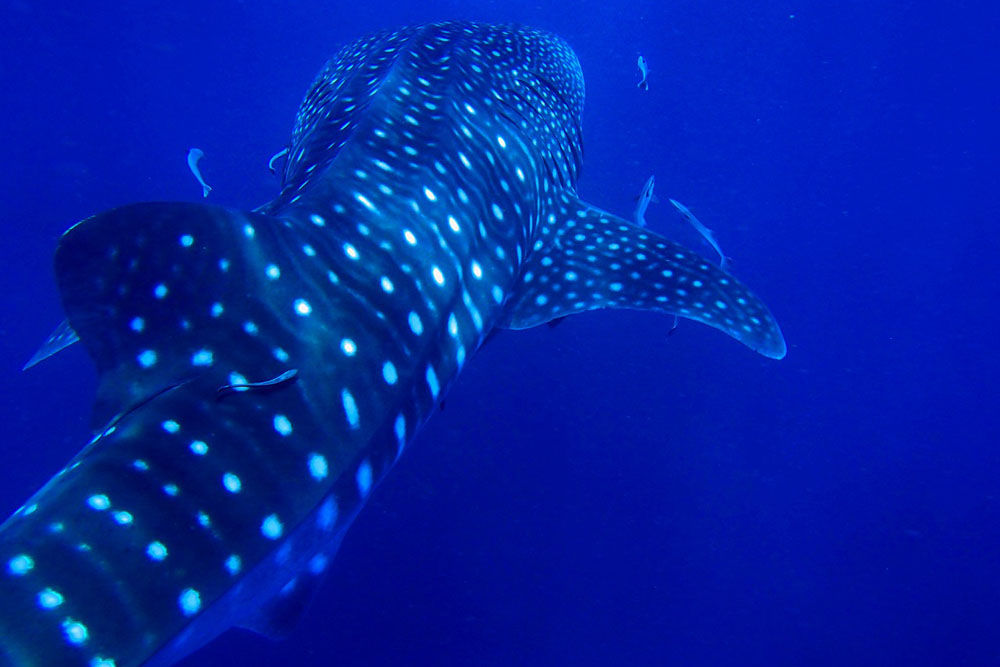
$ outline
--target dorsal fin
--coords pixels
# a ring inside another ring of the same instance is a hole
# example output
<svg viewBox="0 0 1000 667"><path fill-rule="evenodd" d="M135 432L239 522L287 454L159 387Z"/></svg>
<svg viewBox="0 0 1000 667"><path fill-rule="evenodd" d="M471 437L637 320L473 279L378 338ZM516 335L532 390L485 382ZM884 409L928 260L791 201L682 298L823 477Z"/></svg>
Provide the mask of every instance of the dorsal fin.
<svg viewBox="0 0 1000 667"><path fill-rule="evenodd" d="M93 425L101 428L124 406L132 405L211 368L218 356L233 348L218 326L208 326L214 319L224 317L226 304L240 303L241 316L250 319L259 308L246 292L246 235L281 223L270 217L203 204L173 203L149 203L126 206L94 216L71 228L61 239L55 258L56 274L69 327L76 332L96 364L100 379ZM262 376L276 375L286 369L275 367L260 367ZM266 326L263 317L257 326ZM259 356L270 357L265 350Z"/></svg>
<svg viewBox="0 0 1000 667"><path fill-rule="evenodd" d="M764 304L737 280L695 253L667 239L566 195L558 211L552 212L543 221L538 238L523 268L520 281L507 303L502 326L515 329L527 328L565 315L600 308L627 308L657 310L704 323L722 331L763 355L777 359L784 357L786 346L778 325Z"/></svg>

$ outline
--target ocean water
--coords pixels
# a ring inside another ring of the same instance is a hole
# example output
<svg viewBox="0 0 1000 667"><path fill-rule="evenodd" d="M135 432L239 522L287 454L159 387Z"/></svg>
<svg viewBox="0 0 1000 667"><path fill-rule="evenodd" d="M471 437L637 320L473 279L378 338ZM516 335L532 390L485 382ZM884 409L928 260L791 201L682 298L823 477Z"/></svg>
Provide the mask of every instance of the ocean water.
<svg viewBox="0 0 1000 667"><path fill-rule="evenodd" d="M665 200L679 199L716 233L732 268L773 309L790 346L786 360L769 361L709 328L686 321L669 337L670 318L646 312L600 311L571 317L556 327L501 333L474 357L436 415L373 496L350 530L314 605L288 642L273 642L245 631L229 632L183 665L956 665L1000 664L1000 452L998 448L998 143L997 8L985 2L567 2L180 2L6 3L0 8L3 165L0 252L0 513L7 516L86 442L96 377L79 345L25 373L19 368L62 317L50 263L58 237L72 222L132 200L202 200L184 160L190 146L200 147L213 203L252 208L276 194L266 160L286 143L297 105L315 73L340 45L373 30L448 18L527 23L557 32L577 50L588 83L582 198L628 218L646 177L654 173L660 199L645 215L651 228L711 255ZM639 53L650 62L649 92L637 90Z"/></svg>

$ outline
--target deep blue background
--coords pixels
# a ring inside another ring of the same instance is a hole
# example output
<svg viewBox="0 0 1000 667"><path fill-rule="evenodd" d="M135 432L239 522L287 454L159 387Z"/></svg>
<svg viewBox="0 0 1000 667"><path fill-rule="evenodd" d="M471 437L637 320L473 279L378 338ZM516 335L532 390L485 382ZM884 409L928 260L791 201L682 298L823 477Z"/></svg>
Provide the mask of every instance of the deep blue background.
<svg viewBox="0 0 1000 667"><path fill-rule="evenodd" d="M447 17L524 22L554 30L577 48L588 81L582 197L627 216L642 182L655 172L660 196L683 200L716 232L738 275L770 304L790 342L787 360L770 362L710 329L687 323L667 339L668 318L648 313L607 311L576 316L557 328L503 333L477 355L434 418L355 522L313 610L290 642L274 643L242 631L231 632L184 664L375 664L983 665L1000 663L1000 453L997 446L998 148L997 12L984 2L623 2L252 2L3 3L0 66L2 161L0 234L0 514L14 510L85 441L95 376L82 350L76 348L24 374L18 368L62 317L49 265L59 233L83 216L132 200L201 199L183 159L189 146L201 147L213 202L250 208L275 194L266 159L286 142L297 104L314 74L339 45L372 30ZM652 229L697 243L664 202L646 214ZM635 59L641 51L651 64L650 91L637 92Z"/></svg>

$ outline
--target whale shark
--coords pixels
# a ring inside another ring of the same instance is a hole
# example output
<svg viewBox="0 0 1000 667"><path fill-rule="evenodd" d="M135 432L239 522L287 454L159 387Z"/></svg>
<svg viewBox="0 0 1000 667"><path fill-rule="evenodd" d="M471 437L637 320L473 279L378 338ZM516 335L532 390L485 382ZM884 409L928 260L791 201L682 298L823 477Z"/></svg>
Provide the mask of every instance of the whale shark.
<svg viewBox="0 0 1000 667"><path fill-rule="evenodd" d="M585 311L608 308L648 309L703 322L769 358L782 359L786 345L772 313L740 281L694 252L579 199L575 191L582 160L583 75L574 51L561 38L531 27L452 21L381 32L347 45L323 68L300 104L276 198L253 211L200 203L139 203L103 212L73 225L59 240L53 263L66 319L55 337L65 344L78 338L99 370L90 442L0 527L0 665L164 665L176 662L235 625L279 637L301 616L353 518L411 441L477 348L496 329L523 329Z"/></svg>

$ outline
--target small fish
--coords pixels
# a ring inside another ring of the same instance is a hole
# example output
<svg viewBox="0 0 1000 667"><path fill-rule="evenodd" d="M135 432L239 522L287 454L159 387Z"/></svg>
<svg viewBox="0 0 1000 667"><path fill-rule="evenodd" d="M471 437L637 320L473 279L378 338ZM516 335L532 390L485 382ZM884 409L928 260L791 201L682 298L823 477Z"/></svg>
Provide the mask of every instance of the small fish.
<svg viewBox="0 0 1000 667"><path fill-rule="evenodd" d="M727 271L727 259L713 235L712 231L702 224L693 214L688 208L674 199L669 200L680 213L705 239L715 250L718 254L720 258L719 266L723 271Z"/></svg>
<svg viewBox="0 0 1000 667"><path fill-rule="evenodd" d="M640 193L636 199L637 203L634 215L635 224L641 227L645 227L647 223L644 217L647 208L650 202L654 202L658 201L653 193L654 185L654 176L651 175L644 185Z"/></svg>
<svg viewBox="0 0 1000 667"><path fill-rule="evenodd" d="M207 197L212 189L204 180L198 168L198 163L204 156L203 151L197 148L191 148L188 153L187 158L187 162L190 170L203 189L203 197Z"/></svg>
<svg viewBox="0 0 1000 667"><path fill-rule="evenodd" d="M648 74L648 65L646 60L640 53L637 63L642 79L638 82L637 87L642 90L648 91L648 84L647 80Z"/></svg>
<svg viewBox="0 0 1000 667"><path fill-rule="evenodd" d="M274 154L270 159L268 163L268 168L272 174L276 173L276 169L275 164L277 160L289 153L289 149L287 146L280 151Z"/></svg>
<svg viewBox="0 0 1000 667"><path fill-rule="evenodd" d="M296 378L298 374L298 369L290 369L271 379L257 382L241 382L224 385L217 390L217 393L220 398L230 392L245 391L252 389L271 388L290 382Z"/></svg>

